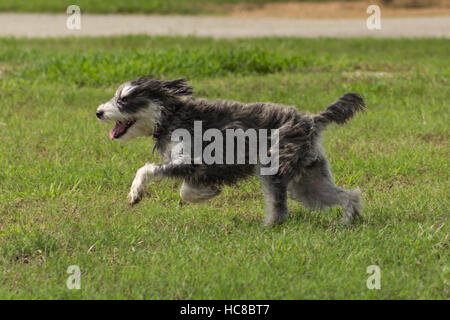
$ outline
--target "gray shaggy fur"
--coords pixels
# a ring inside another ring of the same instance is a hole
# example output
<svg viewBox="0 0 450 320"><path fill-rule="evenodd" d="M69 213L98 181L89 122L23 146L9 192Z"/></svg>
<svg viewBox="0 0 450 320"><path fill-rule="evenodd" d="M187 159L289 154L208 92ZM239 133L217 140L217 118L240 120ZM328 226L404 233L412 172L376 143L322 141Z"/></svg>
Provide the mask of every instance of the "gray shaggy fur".
<svg viewBox="0 0 450 320"><path fill-rule="evenodd" d="M135 204L141 200L145 184L152 180L164 178L175 178L184 180L180 193L184 200L192 202L204 201L218 195L223 185L231 185L240 180L259 172L260 163L239 165L215 164L175 163L171 158L172 147L171 136L173 131L180 128L187 129L193 137L194 121L202 121L202 131L212 128L218 129L225 135L225 129L279 129L279 171L273 176L260 176L266 203L265 225L270 225L283 221L288 216L287 195L310 208L323 208L337 205L342 207L344 212L343 222L347 224L361 214L361 198L359 189L353 191L341 189L334 184L329 165L320 142L320 133L332 122L343 124L366 106L363 100L357 93L347 93L317 115L299 112L294 107L271 103L243 103L234 101L197 99L192 96L193 89L182 79L166 81L142 77L123 84L111 100L98 108L97 116L100 120L127 121L131 126L135 123L146 129L140 130L139 136L153 136L156 140L156 146L164 161L158 164L149 163L139 169L133 182L129 196L130 203ZM142 123L142 111L148 111L155 119L147 119L149 124L145 127ZM246 160L250 156L246 147ZM114 111L109 117L108 110ZM119 111L114 113L115 105ZM127 131L122 135L127 138ZM137 137L134 132L132 138Z"/></svg>

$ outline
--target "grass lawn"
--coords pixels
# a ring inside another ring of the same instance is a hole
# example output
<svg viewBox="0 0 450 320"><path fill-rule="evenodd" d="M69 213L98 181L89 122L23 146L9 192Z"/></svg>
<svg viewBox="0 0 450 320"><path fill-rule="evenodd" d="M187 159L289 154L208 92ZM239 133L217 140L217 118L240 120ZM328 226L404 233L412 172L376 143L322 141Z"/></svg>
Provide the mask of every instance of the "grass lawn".
<svg viewBox="0 0 450 320"><path fill-rule="evenodd" d="M65 13L68 6L75 4L79 6L83 13L137 13L141 14L145 13L158 14L201 14L208 13L219 14L227 12L227 6L238 4L246 4L255 5L268 3L285 2L328 2L337 0L147 0L145 1L139 0L51 0L0 0L0 11L27 12L40 12ZM342 1L361 1L359 0L339 0Z"/></svg>
<svg viewBox="0 0 450 320"><path fill-rule="evenodd" d="M409 298L416 299L449 299L449 147L449 87L448 40L290 39L219 40L192 38L156 38L136 36L92 39L75 38L52 40L0 39L0 298L48 298L247 299L303 299L308 298L373 299ZM158 156L151 157L152 139L141 139L124 144L108 140L109 126L99 124L95 117L96 107L111 97L118 84L128 79L145 74L163 78L187 77L194 86L197 96L252 101L270 101L294 105L300 110L317 112L346 91L356 91L363 95L370 108L343 127L331 126L324 134L324 144L338 185L347 188L361 187L365 202L364 219L349 229L339 225L340 209L312 212L290 200L291 220L274 228L262 228L263 196L256 178L240 183L206 204L179 206L179 181L164 181L149 185L148 196L137 207L127 207L126 198L135 171L147 161L159 161ZM381 290L368 290L366 269L370 264L381 267ZM81 267L81 290L68 290L66 270L71 264Z"/></svg>

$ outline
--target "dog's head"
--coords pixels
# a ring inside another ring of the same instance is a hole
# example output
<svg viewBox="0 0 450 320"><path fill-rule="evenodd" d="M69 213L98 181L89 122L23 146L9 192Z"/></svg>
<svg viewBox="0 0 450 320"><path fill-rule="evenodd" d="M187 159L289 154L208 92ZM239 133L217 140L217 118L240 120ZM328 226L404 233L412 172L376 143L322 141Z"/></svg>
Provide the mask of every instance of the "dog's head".
<svg viewBox="0 0 450 320"><path fill-rule="evenodd" d="M180 79L171 81L158 80L147 77L141 77L125 83L118 88L113 98L98 107L96 114L97 118L102 121L114 121L115 125L110 132L110 136L111 140L118 139L118 140L127 141L137 137L153 135L155 124L163 108L176 103L181 96L191 95L193 91L192 87L188 85L184 79Z"/></svg>

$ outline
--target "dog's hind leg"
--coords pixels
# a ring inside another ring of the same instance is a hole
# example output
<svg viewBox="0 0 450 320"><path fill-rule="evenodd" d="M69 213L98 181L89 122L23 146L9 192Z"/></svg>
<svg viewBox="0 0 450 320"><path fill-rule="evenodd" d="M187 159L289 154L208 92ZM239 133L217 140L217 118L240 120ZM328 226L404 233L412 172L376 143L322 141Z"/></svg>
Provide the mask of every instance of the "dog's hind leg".
<svg viewBox="0 0 450 320"><path fill-rule="evenodd" d="M278 177L274 176L260 176L266 204L266 211L264 220L264 224L267 226L282 222L288 217L287 198L287 183Z"/></svg>
<svg viewBox="0 0 450 320"><path fill-rule="evenodd" d="M180 190L180 195L182 199L188 202L194 203L198 203L203 202L216 196L222 192L220 188L216 186L204 186L195 184L186 180L185 179Z"/></svg>
<svg viewBox="0 0 450 320"><path fill-rule="evenodd" d="M353 221L356 217L361 216L362 205L361 202L361 193L359 189L353 190L345 190L338 187L334 184L328 161L324 156L320 156L313 164L304 169L299 178L295 178L289 182L288 188L289 196L293 199L301 202L308 207L313 209L320 208L330 207L338 205L342 207L344 214L342 221L346 226Z"/></svg>

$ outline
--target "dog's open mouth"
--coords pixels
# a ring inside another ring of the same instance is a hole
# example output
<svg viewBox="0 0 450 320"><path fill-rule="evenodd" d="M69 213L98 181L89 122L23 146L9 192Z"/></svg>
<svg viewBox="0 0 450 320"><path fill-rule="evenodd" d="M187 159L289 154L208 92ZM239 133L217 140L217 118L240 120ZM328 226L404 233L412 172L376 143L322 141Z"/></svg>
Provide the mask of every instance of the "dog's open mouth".
<svg viewBox="0 0 450 320"><path fill-rule="evenodd" d="M129 121L125 122L117 121L114 127L111 129L110 134L110 139L112 140L117 139L124 135L127 131L136 121L135 120L133 121Z"/></svg>

